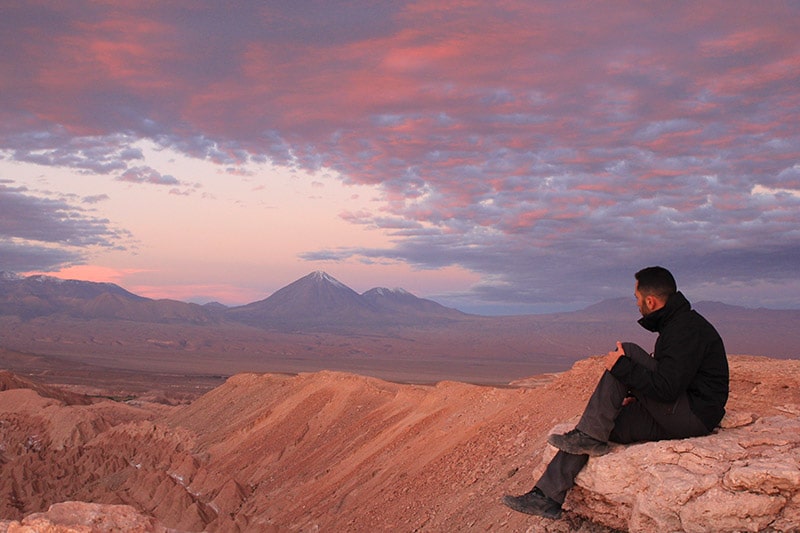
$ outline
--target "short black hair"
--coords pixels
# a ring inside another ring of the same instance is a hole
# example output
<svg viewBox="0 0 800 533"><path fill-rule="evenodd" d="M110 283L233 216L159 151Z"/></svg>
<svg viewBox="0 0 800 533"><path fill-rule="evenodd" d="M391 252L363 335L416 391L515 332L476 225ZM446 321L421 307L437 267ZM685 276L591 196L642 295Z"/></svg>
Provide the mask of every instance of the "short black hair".
<svg viewBox="0 0 800 533"><path fill-rule="evenodd" d="M677 292L677 284L672 274L665 268L658 266L651 266L643 269L636 273L635 277L638 283L637 287L640 292L645 295L653 295L665 300L671 295Z"/></svg>

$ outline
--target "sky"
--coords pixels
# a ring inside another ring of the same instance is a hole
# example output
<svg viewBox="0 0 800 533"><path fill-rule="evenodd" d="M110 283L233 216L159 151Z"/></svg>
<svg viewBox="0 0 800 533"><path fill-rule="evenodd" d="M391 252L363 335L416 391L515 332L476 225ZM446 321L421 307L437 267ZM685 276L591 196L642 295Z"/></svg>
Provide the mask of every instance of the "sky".
<svg viewBox="0 0 800 533"><path fill-rule="evenodd" d="M691 301L712 300L750 307L799 308L800 299L800 2L706 1L702 2L438 1L257 1L229 2L31 1L0 4L0 270L116 283L142 296L238 305L259 300L312 271L323 270L360 293L374 287L400 287L452 307L483 314L534 313L576 309L613 297L633 296L634 273L644 266L665 265Z"/></svg>

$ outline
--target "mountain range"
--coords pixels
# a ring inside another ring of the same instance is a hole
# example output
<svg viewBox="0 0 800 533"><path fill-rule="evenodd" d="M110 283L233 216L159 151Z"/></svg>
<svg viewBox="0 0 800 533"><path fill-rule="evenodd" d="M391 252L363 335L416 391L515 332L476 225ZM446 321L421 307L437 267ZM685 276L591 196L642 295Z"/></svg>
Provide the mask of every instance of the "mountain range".
<svg viewBox="0 0 800 533"><path fill-rule="evenodd" d="M398 289L375 288L359 294L325 272L312 272L261 300L241 306L203 305L142 297L113 284L0 273L0 368L49 376L70 374L76 380L95 381L113 371L119 383L128 388L133 379L131 372L179 376L180 387L186 383L185 375L198 379L246 371L263 372L346 371L398 381L431 382L445 379L497 385L536 374L563 371L584 357L606 353L619 340L635 342L650 350L655 337L637 324L638 311L631 297L610 299L577 311L542 315L492 316L470 315ZM693 306L715 325L725 342L728 353L798 359L800 310L753 309L702 300Z"/></svg>
<svg viewBox="0 0 800 533"><path fill-rule="evenodd" d="M452 320L464 317L464 313L418 297L402 289L374 288L359 294L325 272L315 271L279 290L267 298L245 305L230 308L217 303L201 305L166 299L155 300L136 295L114 284L62 279L40 275L25 277L6 272L0 273L0 315L15 315L25 319L54 315L88 319L107 319L162 323L183 322L198 324L218 322L226 320L269 329L332 328L357 325L412 324L441 320Z"/></svg>

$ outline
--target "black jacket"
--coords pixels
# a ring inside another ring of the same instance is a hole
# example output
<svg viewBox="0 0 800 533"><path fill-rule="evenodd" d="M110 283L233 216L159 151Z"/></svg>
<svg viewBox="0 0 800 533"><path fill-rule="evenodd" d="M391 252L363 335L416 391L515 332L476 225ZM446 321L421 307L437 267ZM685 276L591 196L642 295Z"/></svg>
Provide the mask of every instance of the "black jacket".
<svg viewBox="0 0 800 533"><path fill-rule="evenodd" d="M632 389L644 395L666 403L674 403L683 392L687 394L691 410L704 422L709 431L718 425L724 415L729 391L729 370L723 341L713 326L693 309L682 293L678 292L670 297L664 307L641 318L638 323L650 331L659 332L653 356L657 363L656 371L648 370L627 357L620 357L610 372Z"/></svg>

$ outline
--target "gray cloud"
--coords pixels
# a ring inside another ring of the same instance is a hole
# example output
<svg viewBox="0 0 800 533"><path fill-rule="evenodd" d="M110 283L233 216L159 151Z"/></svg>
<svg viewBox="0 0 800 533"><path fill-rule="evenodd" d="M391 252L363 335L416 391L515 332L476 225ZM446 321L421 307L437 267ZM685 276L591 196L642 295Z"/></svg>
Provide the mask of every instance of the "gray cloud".
<svg viewBox="0 0 800 533"><path fill-rule="evenodd" d="M39 197L22 187L10 187L5 180L0 186L0 263L2 269L14 271L35 270L50 270L63 265L81 262L92 248L122 248L121 242L131 237L125 232L115 230L107 219L93 217L83 209L63 201Z"/></svg>
<svg viewBox="0 0 800 533"><path fill-rule="evenodd" d="M48 128L0 135L0 146L6 149L9 157L13 160L47 166L73 168L91 174L106 174L126 169L129 163L143 158L142 151L130 145L136 140L124 134L111 134L99 136L75 136L60 125L53 125Z"/></svg>
<svg viewBox="0 0 800 533"><path fill-rule="evenodd" d="M110 197L106 194L100 194L96 195L92 195L84 197L81 201L87 204L95 204L100 203L109 199Z"/></svg>
<svg viewBox="0 0 800 533"><path fill-rule="evenodd" d="M180 183L176 178L170 175L163 175L153 168L145 166L136 166L128 169L117 177L118 180L133 183L145 183L159 185L179 185Z"/></svg>
<svg viewBox="0 0 800 533"><path fill-rule="evenodd" d="M34 245L29 243L21 243L11 242L0 236L0 270L4 270L9 272L48 271L58 270L62 266L72 265L81 263L84 258L83 253Z"/></svg>

